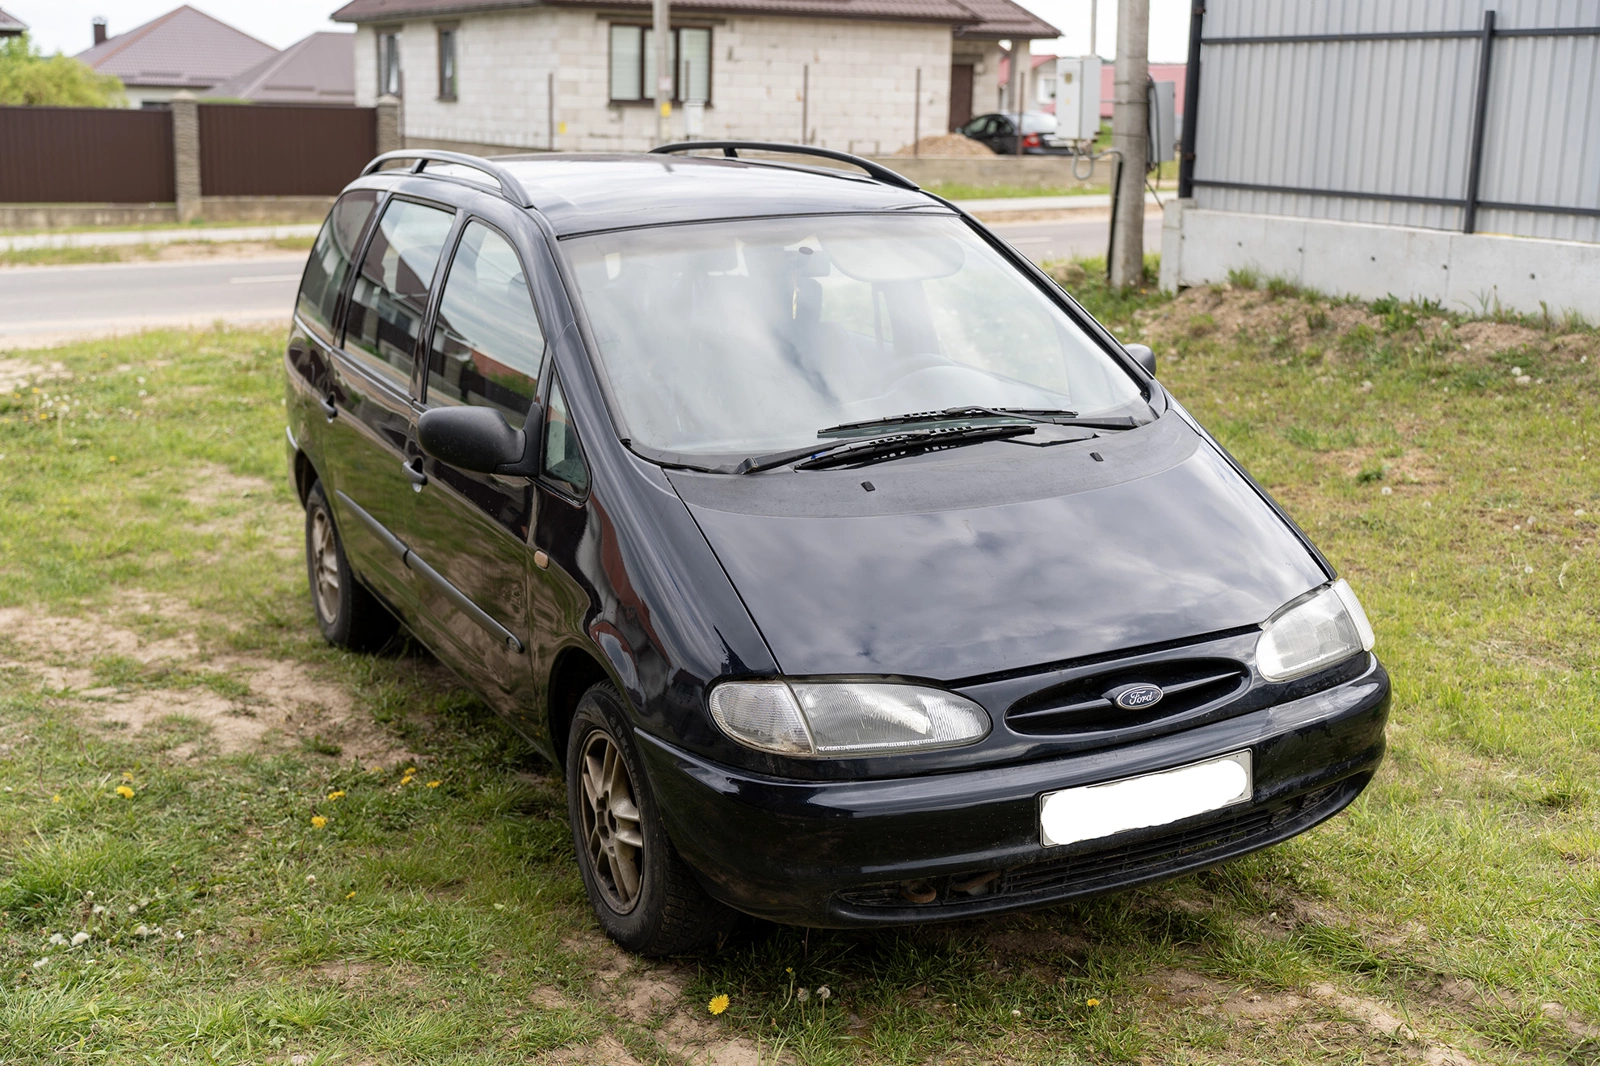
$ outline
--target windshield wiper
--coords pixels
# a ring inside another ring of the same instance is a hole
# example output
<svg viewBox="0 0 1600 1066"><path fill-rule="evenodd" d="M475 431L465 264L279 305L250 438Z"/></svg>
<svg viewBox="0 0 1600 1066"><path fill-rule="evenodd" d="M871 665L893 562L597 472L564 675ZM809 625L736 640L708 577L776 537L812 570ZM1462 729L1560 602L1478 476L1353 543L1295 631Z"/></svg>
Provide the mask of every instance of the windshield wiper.
<svg viewBox="0 0 1600 1066"><path fill-rule="evenodd" d="M814 469L889 458L969 443L1031 435L1035 428L1024 425L976 426L968 425L939 429L920 430L904 433L872 437L865 440L816 445L750 457L731 467L713 468L712 473L750 474L794 463L795 469Z"/></svg>
<svg viewBox="0 0 1600 1066"><path fill-rule="evenodd" d="M963 406L934 411L913 413L835 425L818 431L818 437L834 436L864 429L981 417L1017 418L1032 422L1104 429L1130 429L1139 424L1130 416L1117 416L1079 419L1075 411L1055 409L996 408L973 406Z"/></svg>

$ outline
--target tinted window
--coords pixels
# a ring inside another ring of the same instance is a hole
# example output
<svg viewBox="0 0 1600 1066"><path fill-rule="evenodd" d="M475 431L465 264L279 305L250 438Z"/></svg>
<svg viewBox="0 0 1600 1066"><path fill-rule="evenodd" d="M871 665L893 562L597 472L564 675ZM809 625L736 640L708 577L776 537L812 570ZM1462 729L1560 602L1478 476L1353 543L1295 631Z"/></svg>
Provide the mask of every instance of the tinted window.
<svg viewBox="0 0 1600 1066"><path fill-rule="evenodd" d="M401 383L410 379L415 345L437 262L454 217L450 212L407 201L392 200L387 207L370 242L352 292L346 330L346 349Z"/></svg>
<svg viewBox="0 0 1600 1066"><path fill-rule="evenodd" d="M338 200L318 236L304 272L298 298L298 310L303 320L326 341L333 342L333 325L338 297L342 289L359 237L376 202L376 191L358 190L346 194Z"/></svg>
<svg viewBox="0 0 1600 1066"><path fill-rule="evenodd" d="M544 339L519 258L508 239L479 221L467 224L449 269L432 340L426 395L430 403L488 404L499 408L513 425L520 427L535 395L544 349Z"/></svg>
<svg viewBox="0 0 1600 1066"><path fill-rule="evenodd" d="M574 495L582 495L588 488L589 476L558 380L552 380L547 412L546 431L542 461L545 475L561 483Z"/></svg>

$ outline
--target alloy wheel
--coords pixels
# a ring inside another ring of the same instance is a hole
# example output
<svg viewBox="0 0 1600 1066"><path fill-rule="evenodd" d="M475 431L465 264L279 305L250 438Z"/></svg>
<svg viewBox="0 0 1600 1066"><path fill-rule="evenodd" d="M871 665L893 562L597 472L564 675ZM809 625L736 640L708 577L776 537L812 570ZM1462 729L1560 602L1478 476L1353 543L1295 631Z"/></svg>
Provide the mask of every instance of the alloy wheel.
<svg viewBox="0 0 1600 1066"><path fill-rule="evenodd" d="M339 615L340 581L336 538L331 520L326 510L318 508L313 516L311 538L313 590L319 612L324 620L331 623Z"/></svg>
<svg viewBox="0 0 1600 1066"><path fill-rule="evenodd" d="M583 800L582 813L590 866L612 910L623 915L632 910L640 895L643 852L643 833L633 784L617 743L605 732L596 730L584 744L580 777Z"/></svg>

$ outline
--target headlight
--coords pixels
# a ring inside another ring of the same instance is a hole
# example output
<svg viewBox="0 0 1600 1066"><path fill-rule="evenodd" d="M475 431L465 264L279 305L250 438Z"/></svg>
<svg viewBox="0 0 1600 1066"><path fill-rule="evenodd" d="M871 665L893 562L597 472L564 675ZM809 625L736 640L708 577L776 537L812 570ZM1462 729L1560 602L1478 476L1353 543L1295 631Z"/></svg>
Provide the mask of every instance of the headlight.
<svg viewBox="0 0 1600 1066"><path fill-rule="evenodd" d="M1303 676L1374 646L1373 630L1354 593L1342 578L1286 606L1265 623L1256 648L1257 669L1269 681L1284 681Z"/></svg>
<svg viewBox="0 0 1600 1066"><path fill-rule="evenodd" d="M956 747L976 742L988 734L991 724L988 714L974 702L938 689L902 684L759 681L722 683L712 690L709 701L712 717L725 732L739 742L759 750L800 757L866 755Z"/></svg>

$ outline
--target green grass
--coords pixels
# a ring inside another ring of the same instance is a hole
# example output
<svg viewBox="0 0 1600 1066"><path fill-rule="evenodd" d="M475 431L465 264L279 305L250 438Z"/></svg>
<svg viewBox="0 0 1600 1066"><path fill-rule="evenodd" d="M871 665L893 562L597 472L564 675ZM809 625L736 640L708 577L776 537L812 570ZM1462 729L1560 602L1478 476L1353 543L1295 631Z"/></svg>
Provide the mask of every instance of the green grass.
<svg viewBox="0 0 1600 1066"><path fill-rule="evenodd" d="M227 241L185 241L163 244L151 244L0 250L0 267L44 266L145 261L162 259L167 249L198 254L225 256L236 249L235 243ZM253 247L262 246L283 251L307 251L315 238L305 237L246 242Z"/></svg>
<svg viewBox="0 0 1600 1066"><path fill-rule="evenodd" d="M283 477L281 336L249 332L158 333L11 358L61 364L73 375L0 395L0 856L0 1057L9 1063L524 1062L529 1060L679 1062L728 1040L800 1063L1413 1062L1446 1045L1477 1063L1592 1063L1600 1059L1600 581L1596 552L1600 451L1594 333L1524 335L1511 349L1464 341L1477 325L1397 303L1340 328L1348 306L1288 292L1212 294L1107 293L1094 262L1063 273L1069 288L1124 337L1155 343L1164 381L1303 525L1364 598L1395 686L1390 755L1370 791L1339 819L1270 851L1164 885L1028 915L899 931L848 933L758 927L711 956L660 965L621 961L597 936L573 868L562 783L426 654L411 646L371 658L327 648L312 628L298 553L301 517ZM1268 327L1234 330L1240 300L1267 301ZM142 729L99 724L122 705L151 707ZM266 724L258 743L228 747L228 729ZM285 699L272 671L291 671L302 695ZM1288 327L1324 316L1302 345ZM715 994L731 996L725 1015L705 1011Z"/></svg>
<svg viewBox="0 0 1600 1066"><path fill-rule="evenodd" d="M41 234L141 232L180 229L218 229L282 225L319 224L324 220L322 214L317 216L286 220L278 219L266 221L258 220L212 221L197 219L183 223L174 221L100 226L89 225L39 229L0 229L0 236L11 236ZM75 204L59 206L82 207Z"/></svg>
<svg viewBox="0 0 1600 1066"><path fill-rule="evenodd" d="M1109 187L1104 185L1082 184L1067 186L1036 186L1007 184L995 185L977 185L953 182L937 182L923 186L928 192L952 200L987 199L1007 199L1105 194L1109 192Z"/></svg>

